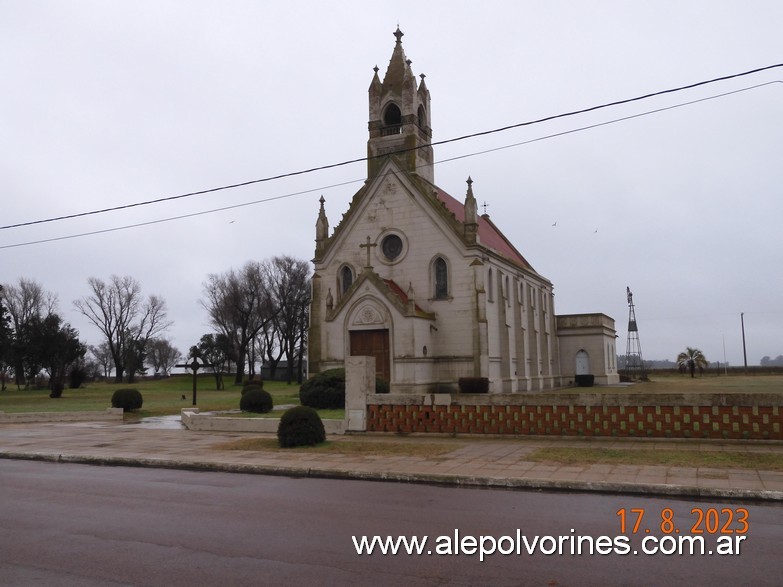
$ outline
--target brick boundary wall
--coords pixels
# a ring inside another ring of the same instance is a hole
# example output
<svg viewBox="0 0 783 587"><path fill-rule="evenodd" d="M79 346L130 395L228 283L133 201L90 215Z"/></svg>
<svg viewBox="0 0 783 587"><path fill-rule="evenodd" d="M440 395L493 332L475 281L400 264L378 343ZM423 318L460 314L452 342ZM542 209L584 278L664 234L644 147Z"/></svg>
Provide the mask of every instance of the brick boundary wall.
<svg viewBox="0 0 783 587"><path fill-rule="evenodd" d="M409 433L541 435L624 437L746 439L783 440L783 407L778 405L595 405L538 403L534 405L489 405L476 403L457 405L424 405L427 401L414 403L373 402L368 397L367 414L367 431Z"/></svg>

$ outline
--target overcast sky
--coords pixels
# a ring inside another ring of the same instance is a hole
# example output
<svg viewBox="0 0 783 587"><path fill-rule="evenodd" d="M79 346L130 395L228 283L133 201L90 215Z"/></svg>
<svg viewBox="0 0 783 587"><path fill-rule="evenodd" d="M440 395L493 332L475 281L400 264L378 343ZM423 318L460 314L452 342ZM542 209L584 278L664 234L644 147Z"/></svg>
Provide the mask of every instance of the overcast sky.
<svg viewBox="0 0 783 587"><path fill-rule="evenodd" d="M376 64L383 74L391 56L397 23L405 34L402 44L416 74L427 74L435 142L783 63L783 4L780 0L612 2L527 1L269 2L0 0L0 224L4 226L174 196L363 157L366 153L369 84ZM616 319L619 353L625 351L628 315L626 285L633 291L644 359L672 359L687 346L699 347L710 360L743 364L740 314L744 312L748 363L783 354L783 235L783 67L763 72L613 108L435 147L436 160L473 155L437 165L435 183L462 201L470 174L476 199L539 273L554 282L556 313L604 312ZM73 301L89 294L87 278L133 275L146 293L164 296L174 323L168 336L183 353L210 329L200 300L206 275L283 254L311 260L319 198L323 195L332 228L367 175L361 164L109 213L0 231L0 284L32 278L59 295L61 313L90 345L100 343L100 333L74 310ZM744 91L552 138L548 136L737 91ZM73 238L66 237L151 222L155 224ZM231 206L240 207L164 222L157 221Z"/></svg>

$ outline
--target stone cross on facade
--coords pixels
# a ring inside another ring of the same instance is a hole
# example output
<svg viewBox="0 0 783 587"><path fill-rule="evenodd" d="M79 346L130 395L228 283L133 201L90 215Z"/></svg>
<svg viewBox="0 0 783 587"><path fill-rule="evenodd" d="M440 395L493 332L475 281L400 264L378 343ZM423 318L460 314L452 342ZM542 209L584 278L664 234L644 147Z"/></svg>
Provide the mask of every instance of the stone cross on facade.
<svg viewBox="0 0 783 587"><path fill-rule="evenodd" d="M174 366L193 370L192 404L193 406L197 406L197 373L200 368L205 367L212 367L205 362L200 363L198 360L198 357L194 357L189 363L179 364Z"/></svg>
<svg viewBox="0 0 783 587"><path fill-rule="evenodd" d="M377 246L377 243L372 243L370 238L368 235L366 238L366 244L359 244L360 248L366 248L367 256L367 261L364 269L372 269L371 260L371 252L372 248Z"/></svg>

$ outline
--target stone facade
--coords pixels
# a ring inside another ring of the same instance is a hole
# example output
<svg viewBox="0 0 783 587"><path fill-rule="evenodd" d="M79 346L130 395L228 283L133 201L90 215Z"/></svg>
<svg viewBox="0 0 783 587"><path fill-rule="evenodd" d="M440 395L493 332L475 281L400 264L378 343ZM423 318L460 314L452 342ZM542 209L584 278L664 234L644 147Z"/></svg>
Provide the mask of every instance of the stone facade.
<svg viewBox="0 0 783 587"><path fill-rule="evenodd" d="M351 354L375 356L377 374L387 380L393 393L455 393L460 377L488 377L491 393L510 393L553 389L573 379L575 352L586 351L598 383L615 383L616 367L602 351L614 348L613 320L601 314L600 325L588 328L563 326L568 365L563 368L552 283L536 271L486 214L479 215L470 177L462 200L456 199L434 184L430 98L423 76L418 84L402 48L400 30L383 82L376 69L369 90L368 178L331 234L323 197L317 219L309 342L309 364L311 374L342 365Z"/></svg>

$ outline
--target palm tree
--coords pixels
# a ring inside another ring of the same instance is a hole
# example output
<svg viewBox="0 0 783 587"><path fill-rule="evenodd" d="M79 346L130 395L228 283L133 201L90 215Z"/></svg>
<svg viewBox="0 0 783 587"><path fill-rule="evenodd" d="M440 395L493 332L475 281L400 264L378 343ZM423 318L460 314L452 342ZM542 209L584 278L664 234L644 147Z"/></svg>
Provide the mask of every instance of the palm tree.
<svg viewBox="0 0 783 587"><path fill-rule="evenodd" d="M686 350L678 354L676 361L679 367L683 369L687 368L693 378L696 368L697 368L701 371L709 365L709 362L704 355L701 350L696 348L686 347Z"/></svg>

